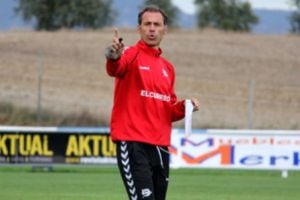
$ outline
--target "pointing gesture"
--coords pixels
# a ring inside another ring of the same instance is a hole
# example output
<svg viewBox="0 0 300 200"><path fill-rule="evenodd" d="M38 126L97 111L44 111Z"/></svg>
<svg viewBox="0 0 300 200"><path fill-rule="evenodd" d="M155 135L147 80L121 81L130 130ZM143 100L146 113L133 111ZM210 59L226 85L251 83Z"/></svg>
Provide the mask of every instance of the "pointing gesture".
<svg viewBox="0 0 300 200"><path fill-rule="evenodd" d="M123 39L119 37L119 32L117 28L114 28L114 36L112 42L112 44L107 48L106 53L106 57L109 59L116 60L120 58L122 54L124 48L124 44L122 43Z"/></svg>
<svg viewBox="0 0 300 200"><path fill-rule="evenodd" d="M122 42L123 39L119 37L119 32L117 28L114 28L114 39L117 39L117 43L118 42ZM120 40L121 40L122 41L120 41Z"/></svg>

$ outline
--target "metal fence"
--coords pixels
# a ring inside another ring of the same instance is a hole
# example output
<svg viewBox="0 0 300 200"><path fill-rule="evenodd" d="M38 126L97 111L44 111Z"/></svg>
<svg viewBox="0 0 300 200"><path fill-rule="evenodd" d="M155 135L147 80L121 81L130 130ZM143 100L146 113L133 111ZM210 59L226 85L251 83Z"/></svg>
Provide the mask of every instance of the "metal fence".
<svg viewBox="0 0 300 200"><path fill-rule="evenodd" d="M201 111L193 115L193 126L197 128L221 128L272 129L299 129L300 125L300 88L291 86L279 85L275 86L261 83L257 83L255 79L249 80L244 80L237 83L233 81L215 80L209 80L199 76L200 84L216 84L221 88L217 91L201 90L191 92L186 85L187 90L181 90L177 91L178 97L195 96L201 100ZM48 66L45 70L44 57L42 52L37 52L36 61L31 71L21 75L11 71L1 71L0 78L2 79L0 87L1 91L0 96L2 102L9 102L18 106L31 108L37 112L38 120L47 109L59 114L78 114L84 112L88 113L103 121L104 125L108 125L109 121L113 98L113 80L110 78L102 78L90 80L68 77L68 73L63 76L49 73ZM183 121L174 123L174 127L183 127ZM231 93L230 88L236 89L236 93ZM105 73L104 69L98 73Z"/></svg>

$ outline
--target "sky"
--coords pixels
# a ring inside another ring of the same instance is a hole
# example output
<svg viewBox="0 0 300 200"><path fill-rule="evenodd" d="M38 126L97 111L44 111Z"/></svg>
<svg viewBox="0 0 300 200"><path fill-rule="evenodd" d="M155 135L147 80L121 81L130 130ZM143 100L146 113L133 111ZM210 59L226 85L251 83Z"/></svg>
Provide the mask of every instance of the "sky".
<svg viewBox="0 0 300 200"><path fill-rule="evenodd" d="M291 4L291 0L242 0L245 1L249 1L251 4L253 8L276 9L283 10L291 10L292 8ZM190 14L194 14L195 12L194 0L172 0L174 4L178 7L184 12Z"/></svg>

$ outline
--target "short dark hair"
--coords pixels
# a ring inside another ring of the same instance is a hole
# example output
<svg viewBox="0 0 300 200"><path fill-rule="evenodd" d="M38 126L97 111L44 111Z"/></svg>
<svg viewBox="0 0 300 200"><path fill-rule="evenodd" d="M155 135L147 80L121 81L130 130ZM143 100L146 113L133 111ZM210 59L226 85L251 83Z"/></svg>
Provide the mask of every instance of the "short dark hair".
<svg viewBox="0 0 300 200"><path fill-rule="evenodd" d="M142 21L142 17L145 12L159 12L163 17L164 25L167 25L168 23L168 17L164 11L157 6L155 5L148 5L145 7L139 12L138 17L138 24L141 25Z"/></svg>

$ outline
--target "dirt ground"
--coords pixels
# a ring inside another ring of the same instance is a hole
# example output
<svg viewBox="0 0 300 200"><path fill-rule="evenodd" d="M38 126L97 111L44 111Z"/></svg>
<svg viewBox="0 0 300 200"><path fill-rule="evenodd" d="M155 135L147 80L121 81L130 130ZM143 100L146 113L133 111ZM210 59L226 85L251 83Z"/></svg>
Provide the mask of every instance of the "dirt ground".
<svg viewBox="0 0 300 200"><path fill-rule="evenodd" d="M242 33L219 32L214 30L196 31L172 31L167 34L162 44L163 56L170 60L174 65L176 70L176 90L179 99L191 97L198 97L201 102L201 110L193 115L193 128L245 128L268 129L300 129L300 37L288 35L273 36ZM9 102L15 105L30 108L36 110L40 99L42 111L47 109L59 114L76 114L84 112L88 112L108 124L112 105L114 85L114 80L106 74L105 65L104 49L111 41L113 34L112 30L107 29L100 31L85 31L79 32L69 31L47 32L18 31L0 32L0 102ZM126 45L133 45L139 37L134 30L119 30ZM174 123L174 127L183 127L183 121Z"/></svg>

